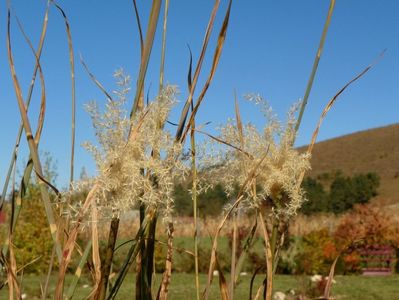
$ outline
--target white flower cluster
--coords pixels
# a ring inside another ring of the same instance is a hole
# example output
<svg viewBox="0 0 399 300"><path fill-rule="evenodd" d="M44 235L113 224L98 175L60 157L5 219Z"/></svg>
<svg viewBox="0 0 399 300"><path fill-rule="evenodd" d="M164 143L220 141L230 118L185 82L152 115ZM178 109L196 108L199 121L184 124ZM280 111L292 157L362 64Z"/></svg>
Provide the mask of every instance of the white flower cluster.
<svg viewBox="0 0 399 300"><path fill-rule="evenodd" d="M173 207L172 193L176 177L184 175L186 168L179 158L182 150L180 143L176 143L172 135L163 126L175 102L176 88L172 86L168 86L145 108L130 119L125 108L126 98L129 91L129 78L118 72L117 76L120 90L115 92L116 100L107 99L105 112L100 112L97 104L93 102L87 105L87 110L91 116L98 144L86 142L84 146L93 156L96 162L98 175L90 181L97 186L96 193L96 202L102 217L112 217L124 211L131 209L141 203L157 209L169 218Z"/></svg>
<svg viewBox="0 0 399 300"><path fill-rule="evenodd" d="M295 214L298 208L300 208L304 200L304 193L298 186L298 179L302 172L310 168L309 155L299 153L293 147L295 135L295 114L299 105L297 103L289 110L287 123L283 126L279 123L264 99L256 94L247 98L260 106L268 121L261 133L255 126L248 124L242 126L242 136L237 121L229 120L226 126L220 128L220 134L217 138L232 146L216 147L214 152L204 160L203 166L208 165L207 169L215 174L208 178L216 178L219 183L223 184L229 197L235 197L239 189L244 186L242 207L258 207L262 205L267 206L272 209L276 216L282 216L289 217ZM252 179L249 184L244 184L248 178ZM218 165L212 169L209 165Z"/></svg>

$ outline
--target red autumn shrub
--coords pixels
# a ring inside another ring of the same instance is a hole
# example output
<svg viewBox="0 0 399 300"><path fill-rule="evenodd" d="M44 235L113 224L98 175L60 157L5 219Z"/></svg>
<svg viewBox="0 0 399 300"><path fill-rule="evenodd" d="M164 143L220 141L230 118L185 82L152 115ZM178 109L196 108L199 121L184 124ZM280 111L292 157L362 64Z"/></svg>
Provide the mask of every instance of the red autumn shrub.
<svg viewBox="0 0 399 300"><path fill-rule="evenodd" d="M390 245L396 247L399 245L399 225L392 217L377 206L368 204L369 205L356 205L353 211L344 216L341 222L334 233L334 237L337 243L339 250L352 249L358 249L366 246L381 245Z"/></svg>

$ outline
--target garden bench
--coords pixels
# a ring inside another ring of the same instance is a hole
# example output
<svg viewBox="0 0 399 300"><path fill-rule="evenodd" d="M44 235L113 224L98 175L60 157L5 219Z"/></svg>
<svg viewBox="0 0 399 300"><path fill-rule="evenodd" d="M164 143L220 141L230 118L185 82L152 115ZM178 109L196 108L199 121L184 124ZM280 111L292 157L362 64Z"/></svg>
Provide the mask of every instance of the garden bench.
<svg viewBox="0 0 399 300"><path fill-rule="evenodd" d="M362 267L362 275L388 275L392 274L396 257L395 249L388 245L372 245L364 248L360 251Z"/></svg>

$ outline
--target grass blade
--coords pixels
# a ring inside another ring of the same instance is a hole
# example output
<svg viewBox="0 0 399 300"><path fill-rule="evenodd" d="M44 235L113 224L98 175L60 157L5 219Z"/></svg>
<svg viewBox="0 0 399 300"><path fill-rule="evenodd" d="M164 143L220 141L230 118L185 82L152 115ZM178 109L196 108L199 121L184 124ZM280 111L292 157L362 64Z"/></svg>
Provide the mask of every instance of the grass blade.
<svg viewBox="0 0 399 300"><path fill-rule="evenodd" d="M88 74L90 78L95 84L104 94L110 101L114 101L111 95L106 90L103 86L96 78L90 70L84 61L82 56L80 56L80 61L83 66L85 70Z"/></svg>
<svg viewBox="0 0 399 300"><path fill-rule="evenodd" d="M67 33L68 46L69 56L70 67L71 83L71 146L70 169L70 184L72 184L74 177L74 164L75 142L75 118L76 112L75 81L75 74L74 55L70 25L67 17L63 9L53 0L51 0L52 2L60 12L62 15L64 20L66 33Z"/></svg>
<svg viewBox="0 0 399 300"><path fill-rule="evenodd" d="M32 132L25 105L23 100L22 93L16 72L12 52L10 30L11 25L10 18L10 8L8 8L7 35L7 45L8 59L10 67L10 71L12 75L13 83L16 96L26 135L30 152L36 172L42 176L42 169L38 153L37 146L33 138ZM56 251L59 261L61 261L62 254L61 250L61 246L58 239L58 227L55 221L54 214L52 209L48 192L46 187L44 183L40 182L39 184L42 197L53 240L53 241L56 246Z"/></svg>
<svg viewBox="0 0 399 300"><path fill-rule="evenodd" d="M86 246L86 247L77 267L74 275L75 275L72 281L66 294L66 299L68 300L72 299L73 296L76 289L77 284L81 276L83 267L86 262L90 252L92 246L92 242L90 239L89 241Z"/></svg>
<svg viewBox="0 0 399 300"><path fill-rule="evenodd" d="M14 163L16 162L17 158L19 145L23 130L23 124L21 120L18 131L16 140L8 169L3 188L2 195L0 201L0 211L1 211L7 192L9 182L13 169ZM47 30L48 16L49 6L47 6L43 20L42 29L38 47L36 54L37 60L40 61L42 51ZM30 103L36 78L37 72L39 68L39 64L36 62L28 92L28 94L25 103L26 110L28 110Z"/></svg>
<svg viewBox="0 0 399 300"><path fill-rule="evenodd" d="M221 295L221 299L224 300L229 300L228 286L225 277L221 268L218 260L216 255L216 268L219 274L219 288Z"/></svg>
<svg viewBox="0 0 399 300"><path fill-rule="evenodd" d="M168 292L171 279L172 267L173 245L173 235L174 229L173 224L171 221L168 225L168 237L167 250L167 254L165 266L165 270L162 277L162 281L157 298L158 299L162 300L166 300L168 297Z"/></svg>
<svg viewBox="0 0 399 300"><path fill-rule="evenodd" d="M255 218L255 222L245 240L244 244L243 249L237 261L236 266L236 272L234 282L234 287L237 283L239 278L240 272L244 262L246 256L251 248L253 243L253 239L255 235L257 227L257 218Z"/></svg>
<svg viewBox="0 0 399 300"><path fill-rule="evenodd" d="M201 50L200 56L195 70L194 75L189 92L189 95L186 101L181 114L176 134L176 140L181 140L182 135L189 110L190 106L192 105L193 97L195 89L199 76L206 51L213 27L214 22L216 15L220 2L220 0L215 0L215 2L211 14L207 27L204 39Z"/></svg>
<svg viewBox="0 0 399 300"><path fill-rule="evenodd" d="M236 278L236 260L237 240L237 212L233 212L233 237L232 246L231 261L230 290L230 299L233 300L234 298L235 276Z"/></svg>
<svg viewBox="0 0 399 300"><path fill-rule="evenodd" d="M218 237L224 225L231 214L234 210L240 203L243 199L243 193L246 187L251 184L256 176L256 173L259 168L268 155L269 149L268 147L263 157L260 160L249 173L248 176L237 194L237 199L231 207L227 212L222 220L218 226L216 231L214 237L211 253L211 257L209 265L207 283L205 289L203 293L203 299L207 300L209 296L209 291L213 278L213 272L215 268L216 260L216 253L218 245Z"/></svg>
<svg viewBox="0 0 399 300"><path fill-rule="evenodd" d="M333 281L333 280L335 269L336 264L338 260L339 256L337 256L334 261L330 269L330 270L327 282L325 287L324 294L324 298L326 299L330 299L330 293Z"/></svg>
<svg viewBox="0 0 399 300"><path fill-rule="evenodd" d="M161 4L162 0L153 0L150 15L149 21L147 29L146 38L144 44L139 74L137 82L136 91L132 110L130 115L133 116L136 111L141 110L144 105L142 96L143 92L144 82L146 74L151 52L158 22L158 19L160 11Z"/></svg>
<svg viewBox="0 0 399 300"><path fill-rule="evenodd" d="M95 293L99 287L99 286L101 279L102 272L101 271L101 262L99 250L100 246L99 245L98 220L98 213L96 201L93 201L92 205L91 206L91 237L93 245L92 246L92 257L94 269L94 289L93 289L91 294Z"/></svg>
<svg viewBox="0 0 399 300"><path fill-rule="evenodd" d="M142 59L144 51L144 46L143 37L142 28L139 14L137 5L136 0L133 0L134 9L135 11L135 15L137 23L139 33L141 56Z"/></svg>
<svg viewBox="0 0 399 300"><path fill-rule="evenodd" d="M295 127L295 131L298 131L309 96L311 91L318 66L322 53L326 37L331 20L332 14L334 10L335 4L335 0L331 0L329 9L326 21L323 30L318 49L315 57L314 62L309 80L308 81L307 85L302 104L300 110L297 122Z"/></svg>
<svg viewBox="0 0 399 300"><path fill-rule="evenodd" d="M253 156L249 153L243 150L243 149L236 146L226 141L212 135L200 130L195 130L195 131L205 135L218 142L225 145L230 147L240 152L250 158L253 159Z"/></svg>
<svg viewBox="0 0 399 300"><path fill-rule="evenodd" d="M226 36L228 27L231 8L232 0L230 0L224 19L221 29L219 33L217 44L214 55L211 69L205 84L200 93L190 117L187 128L181 138L182 141L184 141L189 129L191 122L195 117L195 116L198 111L200 104L201 104L213 78L217 68L221 55ZM195 81L195 74L194 76L194 83ZM195 83L193 86L195 87Z"/></svg>
<svg viewBox="0 0 399 300"><path fill-rule="evenodd" d="M310 144L309 145L307 151L307 153L311 154L317 138L320 128L325 117L338 98L351 84L355 82L368 72L374 65L378 63L385 53L385 49L374 62L368 66L362 71L343 86L330 100L324 109L320 117L317 125L316 128L313 133ZM300 177L298 181L298 188L300 188L300 186L304 177L305 173L306 172L303 172Z"/></svg>
<svg viewBox="0 0 399 300"><path fill-rule="evenodd" d="M196 155L195 132L195 119L193 119L192 122L190 139L191 145L191 160L192 182L192 196L193 206L194 228L194 252L195 276L196 294L197 300L199 300L200 296L199 272L198 249L198 218L197 214L198 210L197 195L197 174ZM190 53L190 67L188 75L188 81L189 89L191 86L191 50Z"/></svg>
<svg viewBox="0 0 399 300"><path fill-rule="evenodd" d="M273 280L273 255L270 243L270 239L267 228L266 227L261 210L260 212L259 210L258 214L260 221L260 226L261 226L265 244L265 255L267 271L266 280L266 298L267 300L271 299L272 294Z"/></svg>
<svg viewBox="0 0 399 300"><path fill-rule="evenodd" d="M148 225L148 220L152 218L150 215L146 215L135 237L135 241L130 248L128 253L125 258L125 261L119 273L115 283L107 298L108 300L115 299L116 296L127 274L129 267L133 264L136 257L139 252L141 247L144 242L144 235Z"/></svg>
<svg viewBox="0 0 399 300"><path fill-rule="evenodd" d="M164 74L165 55L166 49L166 42L167 22L169 5L169 0L166 0L165 4L164 13L163 33L162 38L162 48L161 53L160 72L159 92L160 94L163 88Z"/></svg>
<svg viewBox="0 0 399 300"><path fill-rule="evenodd" d="M111 221L111 223L107 246L104 260L103 260L101 272L101 280L100 278L98 297L95 299L103 300L105 299L107 291L111 269L112 262L113 258L119 225L119 218L114 217Z"/></svg>

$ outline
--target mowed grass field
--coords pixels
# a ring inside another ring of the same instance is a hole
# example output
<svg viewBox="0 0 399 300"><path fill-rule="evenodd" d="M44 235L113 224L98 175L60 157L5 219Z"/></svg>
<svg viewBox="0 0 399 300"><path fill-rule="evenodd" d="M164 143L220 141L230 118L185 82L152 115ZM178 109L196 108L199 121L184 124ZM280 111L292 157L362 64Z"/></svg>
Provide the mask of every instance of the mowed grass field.
<svg viewBox="0 0 399 300"><path fill-rule="evenodd" d="M333 285L332 294L335 299L357 299L361 300L376 299L392 300L399 299L399 275L393 275L389 276L335 276L336 283ZM172 277L169 299L178 300L184 300L195 299L195 286L193 274L175 273ZM304 289L308 278L300 276L277 275L275 281L275 291L287 291L291 289L300 290ZM26 299L40 299L40 283L45 281L45 276L33 275L25 275L23 281L23 291L26 295ZM116 299L133 299L132 285L134 289L134 275L130 273ZM250 275L242 277L242 281L238 286L235 294L235 298L240 300L249 298ZM88 295L91 289L91 283L89 279L84 277L81 280L76 291L74 299L85 299ZM218 284L218 277L215 277L210 294L210 299L220 299ZM56 276L52 276L49 291L49 295L53 294ZM0 300L8 299L8 290L4 289L0 291ZM263 278L258 275L254 285L254 290L259 287ZM206 284L206 275L201 273L200 280L202 287ZM66 289L73 276L69 274L66 281ZM155 278L158 284L162 274L157 274Z"/></svg>

